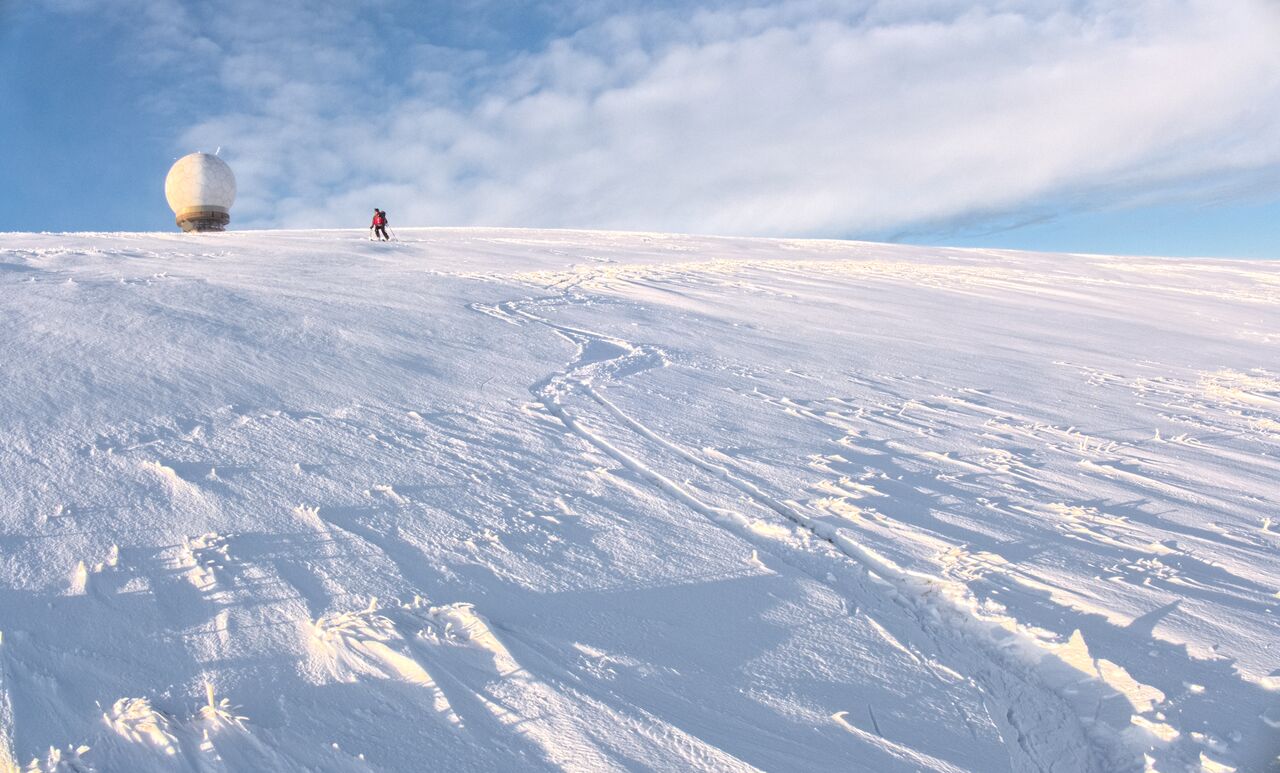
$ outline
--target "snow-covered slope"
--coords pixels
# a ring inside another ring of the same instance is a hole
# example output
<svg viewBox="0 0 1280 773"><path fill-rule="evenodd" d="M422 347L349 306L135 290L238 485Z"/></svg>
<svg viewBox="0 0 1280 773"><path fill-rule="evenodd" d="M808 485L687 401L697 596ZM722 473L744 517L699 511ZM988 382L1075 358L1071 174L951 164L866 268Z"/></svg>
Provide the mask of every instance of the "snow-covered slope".
<svg viewBox="0 0 1280 773"><path fill-rule="evenodd" d="M0 235L0 764L84 770L589 770L1096 771L1266 770L1280 749L1280 263L1141 259L639 234L401 229L399 243L368 244L359 232Z"/></svg>

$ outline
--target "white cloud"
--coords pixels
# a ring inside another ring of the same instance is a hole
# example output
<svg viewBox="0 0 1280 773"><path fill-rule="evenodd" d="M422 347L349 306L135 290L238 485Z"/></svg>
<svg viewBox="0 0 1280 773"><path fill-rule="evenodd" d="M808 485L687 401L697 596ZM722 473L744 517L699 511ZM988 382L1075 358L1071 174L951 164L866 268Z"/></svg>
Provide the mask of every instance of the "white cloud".
<svg viewBox="0 0 1280 773"><path fill-rule="evenodd" d="M226 147L241 180L240 224L303 226L352 224L376 204L390 210L399 224L492 224L637 228L729 233L843 235L1020 209L1056 197L1082 197L1103 205L1171 190L1230 190L1233 180L1276 179L1280 157L1280 11L1272 0L1042 0L732 3L696 11L671 7L623 14L608 2L577 13L589 23L531 53L504 56L438 46L428 30L397 30L372 4L335 13L297 2L241 4L200 33L223 88L236 96L237 110L192 125L182 144Z"/></svg>

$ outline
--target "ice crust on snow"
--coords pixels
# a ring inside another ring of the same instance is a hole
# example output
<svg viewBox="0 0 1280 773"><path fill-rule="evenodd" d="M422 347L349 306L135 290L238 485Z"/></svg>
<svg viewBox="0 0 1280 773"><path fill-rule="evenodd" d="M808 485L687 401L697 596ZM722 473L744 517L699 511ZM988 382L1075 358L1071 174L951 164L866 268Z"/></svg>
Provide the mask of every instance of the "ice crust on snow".
<svg viewBox="0 0 1280 773"><path fill-rule="evenodd" d="M176 234L0 234L0 480L0 769L103 771L527 769L594 770L1138 771L1267 770L1280 752L1280 509L1280 263L1043 254L810 241L512 229L400 229L400 242L369 244L355 231Z"/></svg>

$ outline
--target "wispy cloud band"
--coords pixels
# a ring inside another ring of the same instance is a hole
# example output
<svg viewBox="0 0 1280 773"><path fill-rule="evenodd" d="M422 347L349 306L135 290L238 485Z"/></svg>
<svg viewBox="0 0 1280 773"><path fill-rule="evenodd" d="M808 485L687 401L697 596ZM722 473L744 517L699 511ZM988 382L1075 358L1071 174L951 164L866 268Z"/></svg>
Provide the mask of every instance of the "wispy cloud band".
<svg viewBox="0 0 1280 773"><path fill-rule="evenodd" d="M609 227L761 234L847 235L1012 211L1054 198L1085 198L1101 205L1160 195L1227 191L1280 179L1280 7L1268 0L1040 0L1005 0L836 3L819 0L714 3L693 11L681 3L632 13L615 4L525 3L524 11L549 20L546 34L526 46L486 47L483 29L458 33L459 17L485 25L494 8L482 0L455 5L448 36L426 15L395 3L229 2L218 13L170 0L128 0L145 11L151 57L205 72L225 109L194 121L178 140L181 147L225 146L241 180L238 221L261 225L313 226L349 223L375 205L390 209L399 223Z"/></svg>

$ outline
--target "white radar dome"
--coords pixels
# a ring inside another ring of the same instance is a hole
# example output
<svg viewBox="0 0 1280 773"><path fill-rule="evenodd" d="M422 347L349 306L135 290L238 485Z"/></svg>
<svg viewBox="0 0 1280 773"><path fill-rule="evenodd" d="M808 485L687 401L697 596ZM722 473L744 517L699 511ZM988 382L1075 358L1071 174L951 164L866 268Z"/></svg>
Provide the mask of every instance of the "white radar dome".
<svg viewBox="0 0 1280 773"><path fill-rule="evenodd" d="M236 196L236 182L230 167L220 158L212 154L197 152L183 157L174 163L168 173L165 183L165 194L169 205L175 214L177 224L185 231L222 231L230 221L229 211Z"/></svg>

